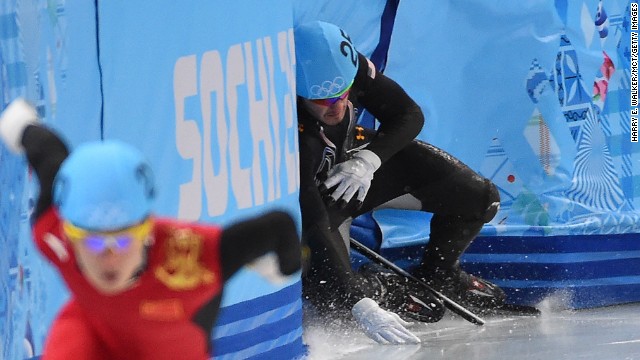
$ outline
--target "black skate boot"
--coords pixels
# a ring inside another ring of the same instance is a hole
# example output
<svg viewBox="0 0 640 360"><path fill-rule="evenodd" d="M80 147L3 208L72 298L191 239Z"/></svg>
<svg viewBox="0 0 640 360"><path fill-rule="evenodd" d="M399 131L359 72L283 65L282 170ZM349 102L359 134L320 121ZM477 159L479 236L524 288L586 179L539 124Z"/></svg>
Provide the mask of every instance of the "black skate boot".
<svg viewBox="0 0 640 360"><path fill-rule="evenodd" d="M412 282L407 278L388 271L386 269L369 264L364 266L359 270L359 274L376 290L372 297L380 306L401 316L410 318L418 321L432 323L441 320L445 312L445 308L443 302L429 291L424 289L421 289L419 285Z"/></svg>
<svg viewBox="0 0 640 360"><path fill-rule="evenodd" d="M506 296L503 290L496 285L483 279L470 274L461 269L458 263L453 267L449 269L436 268L432 269L428 268L421 268L415 271L414 275L424 281L435 289L459 304L464 307L479 309L492 309L504 306Z"/></svg>

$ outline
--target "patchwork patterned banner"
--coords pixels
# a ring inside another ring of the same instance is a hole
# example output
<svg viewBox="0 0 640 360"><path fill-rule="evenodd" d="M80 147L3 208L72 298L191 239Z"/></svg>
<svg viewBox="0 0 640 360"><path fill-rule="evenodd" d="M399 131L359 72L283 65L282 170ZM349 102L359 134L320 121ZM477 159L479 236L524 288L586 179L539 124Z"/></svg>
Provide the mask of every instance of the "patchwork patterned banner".
<svg viewBox="0 0 640 360"><path fill-rule="evenodd" d="M24 97L33 103L47 125L63 131L66 140L72 146L81 141L100 138L100 116L99 84L96 59L95 12L91 3L82 2L68 8L56 1L9 1L0 2L0 106L2 110L13 98ZM25 160L8 152L5 148L0 146L0 185L2 189L0 198L0 308L0 358L9 359L29 358L40 353L50 323L61 304L68 298L65 288L57 274L42 258L31 242L30 217L35 203L37 181L27 169Z"/></svg>
<svg viewBox="0 0 640 360"><path fill-rule="evenodd" d="M499 187L502 200L501 209L493 221L483 229L483 235L554 235L640 232L640 168L637 164L640 147L630 142L629 113L629 1L533 1L508 3L484 0L437 3L407 0L400 4L392 39L386 73L401 83L423 108L426 115L426 124L420 137L450 152L493 181ZM407 229L406 238L410 239L413 230ZM384 222L384 214L376 219Z"/></svg>

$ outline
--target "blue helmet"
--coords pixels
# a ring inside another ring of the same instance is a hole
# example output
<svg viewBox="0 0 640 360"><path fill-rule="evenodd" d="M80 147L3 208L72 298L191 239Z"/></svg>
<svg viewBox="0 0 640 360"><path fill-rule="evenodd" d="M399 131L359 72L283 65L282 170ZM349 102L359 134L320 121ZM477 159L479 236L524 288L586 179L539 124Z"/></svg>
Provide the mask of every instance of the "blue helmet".
<svg viewBox="0 0 640 360"><path fill-rule="evenodd" d="M155 196L153 174L150 167L138 150L122 141L109 140L102 142L91 142L83 144L76 148L63 163L55 179L53 192L54 202L62 218L81 228L94 231L110 231L117 230L137 224L150 215L152 202Z"/></svg>
<svg viewBox="0 0 640 360"><path fill-rule="evenodd" d="M314 21L299 25L294 30L294 34L296 54L296 69L297 95L309 99L322 99L338 96L351 86L356 75L358 67L358 54L348 35L336 25L320 21Z"/></svg>

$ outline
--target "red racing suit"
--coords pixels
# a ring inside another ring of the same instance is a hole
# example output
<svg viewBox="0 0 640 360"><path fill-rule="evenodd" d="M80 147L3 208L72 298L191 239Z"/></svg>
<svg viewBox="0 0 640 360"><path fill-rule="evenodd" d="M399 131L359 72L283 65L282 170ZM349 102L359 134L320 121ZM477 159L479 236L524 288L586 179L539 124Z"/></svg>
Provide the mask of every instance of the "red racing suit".
<svg viewBox="0 0 640 360"><path fill-rule="evenodd" d="M66 147L58 136L44 127L30 124L25 130L22 140L29 163L38 175L41 190L34 216L33 236L40 251L58 269L71 293L71 298L58 315L51 328L46 341L42 359L137 359L209 359L211 350L210 334L219 310L224 282L246 264L272 250L278 255L281 274L289 275L300 269L300 246L295 224L289 215L280 211L274 211L222 228L216 226L185 222L164 218L154 218L153 241L146 248L146 260L133 279L132 287L118 294L106 295L99 292L84 277L71 244L62 231L62 221L51 199L52 182L61 163L68 155Z"/></svg>
<svg viewBox="0 0 640 360"><path fill-rule="evenodd" d="M85 278L81 272L74 256L73 250L61 231L61 221L55 209L51 208L34 225L34 235L37 245L44 255L56 266L73 295L56 320L50 334L44 353L46 359L60 351L68 355L67 349L57 349L62 346L77 345L77 358L95 359L100 358L125 359L207 359L212 316L206 324L198 324L198 312L205 311L213 304L219 304L224 279L220 267L220 228L189 225L165 219L156 219L154 227L155 244L149 248L147 270L141 273L135 286L119 294L106 296L98 292Z"/></svg>

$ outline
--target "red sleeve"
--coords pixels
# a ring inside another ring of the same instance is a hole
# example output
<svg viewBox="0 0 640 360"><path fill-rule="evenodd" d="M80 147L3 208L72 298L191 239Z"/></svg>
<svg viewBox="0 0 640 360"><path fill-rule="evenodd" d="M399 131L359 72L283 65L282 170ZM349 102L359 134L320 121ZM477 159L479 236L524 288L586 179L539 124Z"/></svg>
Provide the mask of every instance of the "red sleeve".
<svg viewBox="0 0 640 360"><path fill-rule="evenodd" d="M49 207L37 220L33 227L33 236L37 247L46 258L59 268L61 268L73 262L73 251L70 244L62 233L61 228L61 220L55 208Z"/></svg>

